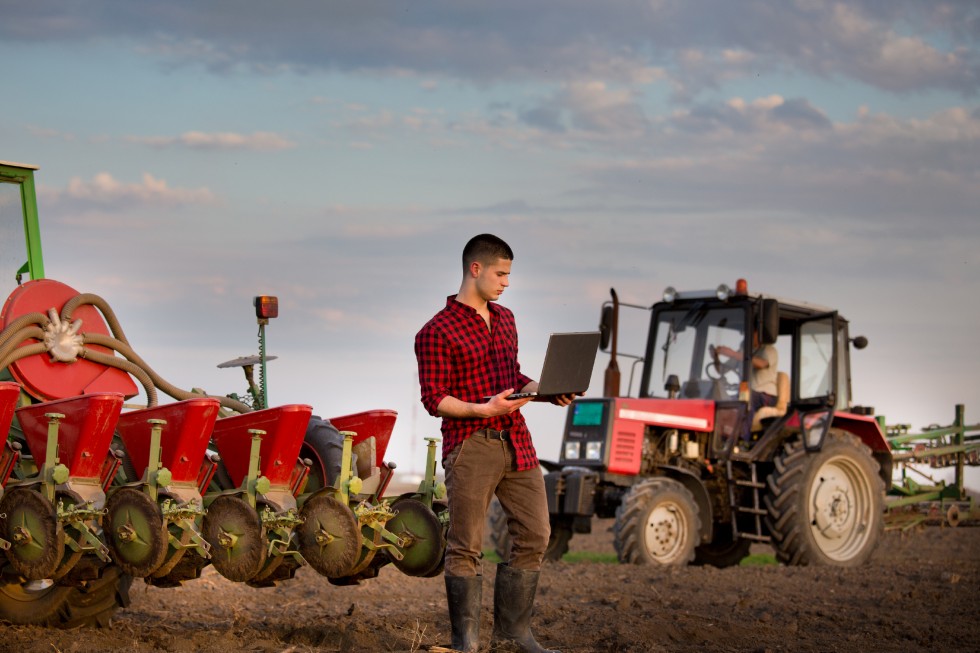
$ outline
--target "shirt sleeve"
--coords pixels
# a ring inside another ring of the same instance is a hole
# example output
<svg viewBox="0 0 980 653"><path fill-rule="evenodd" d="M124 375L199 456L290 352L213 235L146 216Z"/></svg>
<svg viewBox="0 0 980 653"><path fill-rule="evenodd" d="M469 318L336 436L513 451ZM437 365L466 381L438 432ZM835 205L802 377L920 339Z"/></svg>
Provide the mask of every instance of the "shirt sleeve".
<svg viewBox="0 0 980 653"><path fill-rule="evenodd" d="M451 377L451 353L446 337L437 330L428 325L417 334L415 344L415 351L418 363L421 402L429 414L438 417L438 406L449 393Z"/></svg>

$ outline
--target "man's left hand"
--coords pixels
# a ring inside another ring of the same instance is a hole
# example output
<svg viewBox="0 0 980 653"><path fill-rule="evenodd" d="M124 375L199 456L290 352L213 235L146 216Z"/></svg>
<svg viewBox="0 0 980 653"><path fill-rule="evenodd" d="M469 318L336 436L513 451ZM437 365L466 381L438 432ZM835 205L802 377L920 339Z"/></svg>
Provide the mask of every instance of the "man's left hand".
<svg viewBox="0 0 980 653"><path fill-rule="evenodd" d="M561 407L565 407L572 403L574 399L582 394L545 395L540 395L535 399L538 401L546 401Z"/></svg>

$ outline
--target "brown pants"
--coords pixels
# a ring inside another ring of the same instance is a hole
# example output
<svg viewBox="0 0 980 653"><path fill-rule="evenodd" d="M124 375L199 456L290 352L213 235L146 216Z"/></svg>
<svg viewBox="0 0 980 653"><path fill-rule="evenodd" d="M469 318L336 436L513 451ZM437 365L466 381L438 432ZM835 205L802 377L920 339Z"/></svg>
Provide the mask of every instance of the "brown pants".
<svg viewBox="0 0 980 653"><path fill-rule="evenodd" d="M512 542L509 564L512 568L530 571L539 571L550 536L549 515L541 467L517 472L515 452L509 441L473 435L465 440L450 453L444 462L450 515L445 570L446 576L475 576L481 573L480 561L487 511L495 493L506 515Z"/></svg>

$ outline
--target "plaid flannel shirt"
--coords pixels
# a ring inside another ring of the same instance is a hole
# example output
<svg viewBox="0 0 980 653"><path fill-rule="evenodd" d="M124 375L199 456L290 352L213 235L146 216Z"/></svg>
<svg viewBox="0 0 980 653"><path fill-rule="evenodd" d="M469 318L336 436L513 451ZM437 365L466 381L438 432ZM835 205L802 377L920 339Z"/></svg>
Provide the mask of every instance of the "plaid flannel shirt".
<svg viewBox="0 0 980 653"><path fill-rule="evenodd" d="M482 403L485 397L497 394L509 388L520 390L533 380L519 372L517 330L513 314L510 310L495 303L489 303L491 322L490 330L476 310L449 296L445 307L423 326L416 336L415 351L418 362L422 404L431 415L438 416L438 405L448 395L465 402ZM442 418L443 458L475 431L483 429L510 430L510 440L516 451L518 470L534 469L539 464L529 431L519 410L511 414L484 419Z"/></svg>

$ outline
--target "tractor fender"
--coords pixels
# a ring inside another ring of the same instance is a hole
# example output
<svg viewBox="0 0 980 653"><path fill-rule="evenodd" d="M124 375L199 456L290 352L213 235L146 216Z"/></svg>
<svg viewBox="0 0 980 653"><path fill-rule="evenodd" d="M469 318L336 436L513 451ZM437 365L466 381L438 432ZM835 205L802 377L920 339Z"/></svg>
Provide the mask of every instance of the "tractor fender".
<svg viewBox="0 0 980 653"><path fill-rule="evenodd" d="M873 456L880 465L880 475L888 488L891 483L893 462L889 443L883 432L879 423L874 416L862 415L846 412L836 412L833 418L832 427L854 434L864 444L870 448Z"/></svg>
<svg viewBox="0 0 980 653"><path fill-rule="evenodd" d="M702 544L713 541L713 525L714 521L712 503L707 489L700 479L689 470L674 466L658 466L659 475L678 481L691 492L699 509L701 529L700 535Z"/></svg>

